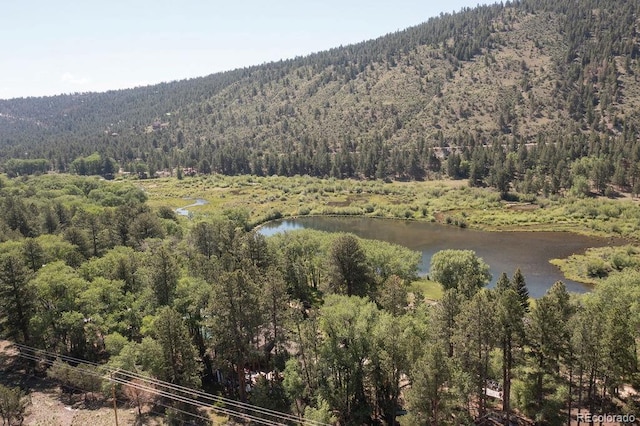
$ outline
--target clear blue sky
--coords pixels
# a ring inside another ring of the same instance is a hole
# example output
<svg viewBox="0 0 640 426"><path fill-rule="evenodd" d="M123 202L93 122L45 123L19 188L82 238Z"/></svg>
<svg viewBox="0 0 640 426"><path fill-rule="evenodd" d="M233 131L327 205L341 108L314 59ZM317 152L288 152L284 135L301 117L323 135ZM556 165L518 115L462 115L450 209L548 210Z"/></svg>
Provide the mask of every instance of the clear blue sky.
<svg viewBox="0 0 640 426"><path fill-rule="evenodd" d="M207 75L213 73L307 54L378 37L426 21L429 17L495 1L467 0L433 1L429 0L322 0L237 0L233 1L201 0L15 0L3 2L0 13L0 99L125 88Z"/></svg>

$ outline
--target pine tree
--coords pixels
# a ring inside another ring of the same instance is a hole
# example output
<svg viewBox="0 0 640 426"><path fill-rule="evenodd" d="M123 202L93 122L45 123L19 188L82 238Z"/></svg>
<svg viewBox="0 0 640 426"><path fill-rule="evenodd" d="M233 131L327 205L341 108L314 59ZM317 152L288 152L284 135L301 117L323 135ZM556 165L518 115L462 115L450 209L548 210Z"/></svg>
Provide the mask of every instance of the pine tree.
<svg viewBox="0 0 640 426"><path fill-rule="evenodd" d="M180 314L172 308L168 307L163 307L158 310L156 318L153 324L153 331L157 340L161 347L163 356L161 365L162 375L161 379L180 386L198 386L198 380L199 368L197 362L197 352L191 341L186 327Z"/></svg>
<svg viewBox="0 0 640 426"><path fill-rule="evenodd" d="M528 290L526 286L525 278L519 267L515 272L511 280L511 287L518 295L521 304L525 312L529 312L530 308L529 301L529 294Z"/></svg>
<svg viewBox="0 0 640 426"><path fill-rule="evenodd" d="M504 271L500 276L496 284L496 290L498 293L502 293L506 291L511 288L511 283L506 273Z"/></svg>
<svg viewBox="0 0 640 426"><path fill-rule="evenodd" d="M29 273L22 260L19 256L11 254L5 254L0 259L0 318L4 318L7 337L14 338L23 343L29 344L31 336L29 325L34 309L33 304L35 300L35 295L33 290L29 283Z"/></svg>
<svg viewBox="0 0 640 426"><path fill-rule="evenodd" d="M446 418L448 405L447 385L451 377L445 351L437 344L430 344L423 355L412 369L411 379L411 387L407 393L407 400L413 419L416 423L438 425L442 419Z"/></svg>
<svg viewBox="0 0 640 426"><path fill-rule="evenodd" d="M364 296L369 294L373 282L370 270L366 263L366 257L356 237L349 234L338 236L332 245L330 257L332 272L331 285L335 292L348 295Z"/></svg>
<svg viewBox="0 0 640 426"><path fill-rule="evenodd" d="M524 322L523 320L525 313L524 309L520 302L519 296L513 289L509 288L504 291L499 293L497 305L498 325L499 341L502 352L502 361L503 409L506 419L506 424L510 424L509 421L511 406L511 391L512 371L514 367L514 355L517 348L523 344L524 340Z"/></svg>
<svg viewBox="0 0 640 426"><path fill-rule="evenodd" d="M492 292L482 288L469 301L464 304L456 319L456 330L453 337L455 358L454 362L461 371L470 375L474 384L473 393L478 401L479 417L485 416L487 407L487 396L485 391L489 377L489 363L490 353L498 341L497 325L497 319L492 313L496 311L496 300Z"/></svg>
<svg viewBox="0 0 640 426"><path fill-rule="evenodd" d="M150 277L150 284L158 306L170 305L172 303L179 277L180 272L174 255L166 247L162 246L152 254L149 261Z"/></svg>
<svg viewBox="0 0 640 426"><path fill-rule="evenodd" d="M238 379L240 400L246 400L246 378L244 372L245 365L248 361L260 327L264 322L264 314L260 300L260 290L255 268L247 262L236 265L236 269L228 271L219 271L211 276L212 283L212 289L209 306L207 310L209 318L208 324L212 333L212 341L216 354L234 367Z"/></svg>
<svg viewBox="0 0 640 426"><path fill-rule="evenodd" d="M536 304L529 314L526 329L526 335L533 361L533 376L535 380L535 399L538 409L543 408L545 394L544 379L546 375L553 379L558 379L562 357L567 355L570 341L569 337L568 322L571 315L571 307L569 303L569 296L563 283L559 280L547 292L542 298L538 299Z"/></svg>

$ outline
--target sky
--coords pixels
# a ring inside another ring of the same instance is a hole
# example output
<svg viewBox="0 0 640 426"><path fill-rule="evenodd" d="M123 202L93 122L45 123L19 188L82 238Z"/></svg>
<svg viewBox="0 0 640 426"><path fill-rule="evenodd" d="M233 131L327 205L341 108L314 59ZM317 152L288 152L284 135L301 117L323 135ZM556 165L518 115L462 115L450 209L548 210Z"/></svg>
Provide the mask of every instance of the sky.
<svg viewBox="0 0 640 426"><path fill-rule="evenodd" d="M291 58L371 39L424 22L431 17L495 1L469 0L434 1L430 0L227 0L16 0L3 2L0 18L0 99L120 89L203 76L218 72Z"/></svg>

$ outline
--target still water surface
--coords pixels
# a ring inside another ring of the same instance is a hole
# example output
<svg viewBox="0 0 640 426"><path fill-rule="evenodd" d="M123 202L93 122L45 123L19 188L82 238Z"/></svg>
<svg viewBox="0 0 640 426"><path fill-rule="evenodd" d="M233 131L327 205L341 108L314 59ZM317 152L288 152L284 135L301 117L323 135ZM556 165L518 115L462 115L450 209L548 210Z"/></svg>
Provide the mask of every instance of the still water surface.
<svg viewBox="0 0 640 426"><path fill-rule="evenodd" d="M438 251L445 249L473 249L489 266L493 278L491 286L496 282L502 272L506 272L510 278L518 266L524 274L531 297L540 298L555 281L562 280L569 291L583 293L591 290L590 286L565 279L559 269L549 263L550 258L563 258L576 253L583 253L587 247L597 247L621 243L617 241L562 232L489 232L466 229L434 223L355 217L326 217L320 216L276 221L265 224L258 230L265 236L298 229L311 229L329 232L350 232L362 238L381 240L405 246L423 253L418 272L422 275L428 274L431 256Z"/></svg>
<svg viewBox="0 0 640 426"><path fill-rule="evenodd" d="M190 216L189 208L208 204L207 200L202 199L198 198L193 201L194 202L186 206L179 208L175 209L176 213L180 215L186 216Z"/></svg>

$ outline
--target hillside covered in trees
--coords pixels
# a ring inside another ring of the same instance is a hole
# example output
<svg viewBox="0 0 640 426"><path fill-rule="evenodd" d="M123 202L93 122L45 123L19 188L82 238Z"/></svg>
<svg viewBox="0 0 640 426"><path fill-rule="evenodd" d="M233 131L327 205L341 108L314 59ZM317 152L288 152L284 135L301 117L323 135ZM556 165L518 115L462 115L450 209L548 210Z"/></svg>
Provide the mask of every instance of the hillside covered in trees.
<svg viewBox="0 0 640 426"><path fill-rule="evenodd" d="M521 0L463 10L431 19L422 24L372 40L303 57L203 77L128 90L0 101L0 160L9 174L24 174L46 170L110 175L119 169L153 175L158 171L192 167L201 173L273 175L301 175L367 178L420 179L444 175L468 179L472 185L491 185L503 191L513 187L523 192L558 193L571 188L584 192L614 190L640 192L639 146L640 109L638 3L630 0ZM97 168L85 167L85 158L98 159Z"/></svg>

